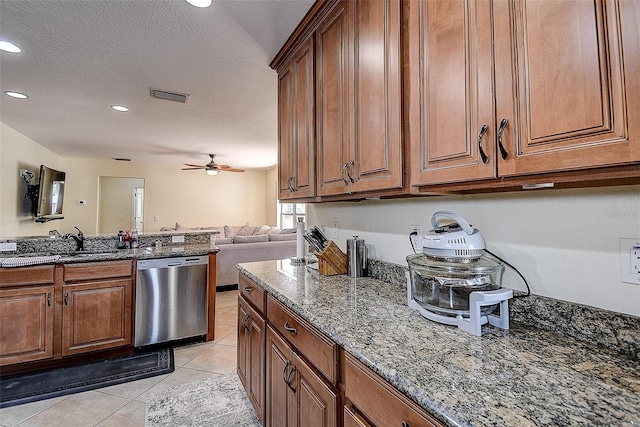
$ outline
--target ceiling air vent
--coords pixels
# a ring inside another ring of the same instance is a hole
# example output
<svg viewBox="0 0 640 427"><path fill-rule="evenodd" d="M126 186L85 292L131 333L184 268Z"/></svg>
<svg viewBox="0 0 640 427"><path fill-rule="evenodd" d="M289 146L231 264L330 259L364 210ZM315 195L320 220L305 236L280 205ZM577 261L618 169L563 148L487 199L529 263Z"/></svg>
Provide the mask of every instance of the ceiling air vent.
<svg viewBox="0 0 640 427"><path fill-rule="evenodd" d="M150 88L150 96L158 99L176 102L183 103L187 103L190 95L172 92Z"/></svg>

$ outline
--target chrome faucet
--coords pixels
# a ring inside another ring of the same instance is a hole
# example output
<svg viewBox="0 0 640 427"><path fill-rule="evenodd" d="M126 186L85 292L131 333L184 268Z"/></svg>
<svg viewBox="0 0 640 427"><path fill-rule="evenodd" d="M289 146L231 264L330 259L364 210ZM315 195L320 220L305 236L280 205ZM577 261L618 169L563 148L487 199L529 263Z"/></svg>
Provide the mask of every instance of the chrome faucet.
<svg viewBox="0 0 640 427"><path fill-rule="evenodd" d="M61 237L64 239L66 239L70 237L74 239L76 243L77 247L76 246L76 251L83 251L84 249L84 237L82 232L79 228L74 226L74 228L78 230L78 232L77 236L76 236L71 233L67 233Z"/></svg>

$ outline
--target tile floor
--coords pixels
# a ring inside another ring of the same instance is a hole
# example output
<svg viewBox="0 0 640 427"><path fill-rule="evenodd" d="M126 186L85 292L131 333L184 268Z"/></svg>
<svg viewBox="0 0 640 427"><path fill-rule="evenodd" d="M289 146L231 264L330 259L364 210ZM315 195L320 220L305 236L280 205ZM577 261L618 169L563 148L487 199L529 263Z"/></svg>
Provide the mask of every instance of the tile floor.
<svg viewBox="0 0 640 427"><path fill-rule="evenodd" d="M88 427L92 426L107 427L141 427L145 425L145 399L149 394L175 386L235 371L237 363L236 356L237 334L237 291L229 291L216 294L216 341L195 344L174 348L175 369L173 373L118 385L51 399L0 409L0 427L41 427Z"/></svg>

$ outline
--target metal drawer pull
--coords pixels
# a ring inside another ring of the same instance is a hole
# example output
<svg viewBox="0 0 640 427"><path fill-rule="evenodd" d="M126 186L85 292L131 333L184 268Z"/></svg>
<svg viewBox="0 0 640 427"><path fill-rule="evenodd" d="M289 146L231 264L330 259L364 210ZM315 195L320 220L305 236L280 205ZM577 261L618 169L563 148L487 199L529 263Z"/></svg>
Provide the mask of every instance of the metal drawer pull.
<svg viewBox="0 0 640 427"><path fill-rule="evenodd" d="M504 147L502 143L502 135L504 130L507 126L508 122L506 118L503 118L500 123L500 125L497 134L497 140L499 149L501 153L501 157L506 160L508 156L508 153Z"/></svg>
<svg viewBox="0 0 640 427"><path fill-rule="evenodd" d="M284 327L284 329L288 332L292 333L292 334L296 335L298 331L297 330L296 328L292 328L288 323L289 322L285 322Z"/></svg>
<svg viewBox="0 0 640 427"><path fill-rule="evenodd" d="M488 157L485 153L482 147L481 142L482 144L482 139L484 135L488 130L488 126L485 124L482 125L478 138L478 147L481 158L483 163L488 163Z"/></svg>
<svg viewBox="0 0 640 427"><path fill-rule="evenodd" d="M245 286L244 289L244 291L250 294L252 292L252 288L248 287L250 286Z"/></svg>
<svg viewBox="0 0 640 427"><path fill-rule="evenodd" d="M51 304L51 293L49 293L51 292L47 293L47 304L50 308Z"/></svg>
<svg viewBox="0 0 640 427"><path fill-rule="evenodd" d="M410 427L410 424L405 421L402 422L402 427Z"/></svg>

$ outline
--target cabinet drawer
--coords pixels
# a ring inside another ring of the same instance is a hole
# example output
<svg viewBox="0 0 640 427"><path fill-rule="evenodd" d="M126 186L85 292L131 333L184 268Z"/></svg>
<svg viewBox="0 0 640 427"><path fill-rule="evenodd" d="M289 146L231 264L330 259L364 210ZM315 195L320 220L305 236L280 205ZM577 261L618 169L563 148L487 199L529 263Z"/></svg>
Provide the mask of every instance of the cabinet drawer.
<svg viewBox="0 0 640 427"><path fill-rule="evenodd" d="M257 285L252 281L241 273L239 276L239 284L238 286L240 294L255 307L260 315L264 316L265 311L266 299L266 294L263 288Z"/></svg>
<svg viewBox="0 0 640 427"><path fill-rule="evenodd" d="M54 265L47 265L45 266L24 267L14 268L0 268L0 287L18 286L25 285L54 283Z"/></svg>
<svg viewBox="0 0 640 427"><path fill-rule="evenodd" d="M124 260L120 261L108 261L73 264L64 264L64 282L74 281L100 279L119 277L131 277L133 269L133 262L130 260Z"/></svg>
<svg viewBox="0 0 640 427"><path fill-rule="evenodd" d="M431 426L440 427L444 425L405 396L360 362L355 359L350 355L345 353L344 375L345 387L345 395L364 416L375 426Z"/></svg>
<svg viewBox="0 0 640 427"><path fill-rule="evenodd" d="M289 309L269 295L267 298L267 317L270 324L283 336L310 362L333 384L336 385L338 378L337 366L338 354L338 346L315 328Z"/></svg>

